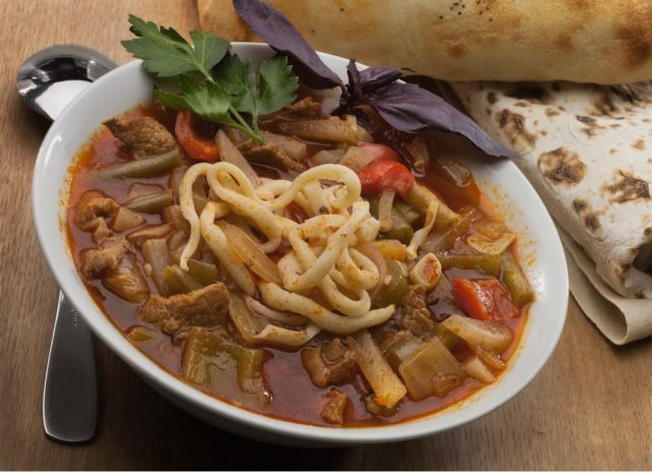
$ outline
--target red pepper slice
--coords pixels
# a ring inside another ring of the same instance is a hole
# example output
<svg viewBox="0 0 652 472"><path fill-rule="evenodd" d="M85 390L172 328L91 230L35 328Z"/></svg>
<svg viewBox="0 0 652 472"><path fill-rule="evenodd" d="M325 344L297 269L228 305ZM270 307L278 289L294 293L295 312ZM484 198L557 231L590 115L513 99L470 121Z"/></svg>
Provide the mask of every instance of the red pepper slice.
<svg viewBox="0 0 652 472"><path fill-rule="evenodd" d="M386 189L392 189L405 198L415 182L415 178L408 168L398 162L390 160L375 160L360 170L358 174L362 187L362 193L366 195L374 195L380 193Z"/></svg>
<svg viewBox="0 0 652 472"><path fill-rule="evenodd" d="M482 320L499 321L519 316L519 311L514 305L511 300L511 296L504 286L497 279L487 279L473 280L457 278L452 280L453 295L464 310L471 317Z"/></svg>
<svg viewBox="0 0 652 472"><path fill-rule="evenodd" d="M357 145L362 148L366 151L376 160L386 160L399 161L399 156L397 152L389 146L377 143L361 142Z"/></svg>
<svg viewBox="0 0 652 472"><path fill-rule="evenodd" d="M177 115L175 123L175 134L179 142L187 154L194 159L212 162L218 159L219 155L219 149L217 145L214 141L203 139L197 136L192 127L193 115L190 111L184 110L180 110Z"/></svg>

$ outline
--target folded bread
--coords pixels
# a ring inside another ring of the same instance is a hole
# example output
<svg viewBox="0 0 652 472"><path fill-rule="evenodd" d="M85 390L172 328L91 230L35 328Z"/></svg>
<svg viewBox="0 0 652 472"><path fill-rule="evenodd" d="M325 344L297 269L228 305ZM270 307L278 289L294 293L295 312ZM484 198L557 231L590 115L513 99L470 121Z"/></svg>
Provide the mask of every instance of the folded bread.
<svg viewBox="0 0 652 472"><path fill-rule="evenodd" d="M367 64L408 67L420 73L447 80L496 80L507 81L530 80L561 80L607 84L631 83L652 78L652 2L644 0L337 0L266 0L269 4L284 13L315 49L353 58ZM250 41L257 39L235 13L231 0L197 0L202 28L231 40Z"/></svg>
<svg viewBox="0 0 652 472"><path fill-rule="evenodd" d="M594 262L597 274L620 295L631 298L652 298L652 201L650 191L652 180L652 83L642 83L624 87L609 87L555 82L538 84L477 83L453 83L452 87L471 116L488 132L504 144L518 151L523 158L516 162L531 182L560 226L579 244Z"/></svg>

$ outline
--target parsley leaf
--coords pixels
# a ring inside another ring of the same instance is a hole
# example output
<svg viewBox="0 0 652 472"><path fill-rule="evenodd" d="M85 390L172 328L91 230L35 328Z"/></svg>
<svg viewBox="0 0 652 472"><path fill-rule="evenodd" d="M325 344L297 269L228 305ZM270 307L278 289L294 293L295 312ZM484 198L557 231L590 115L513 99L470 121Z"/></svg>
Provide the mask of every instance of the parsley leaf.
<svg viewBox="0 0 652 472"><path fill-rule="evenodd" d="M145 21L134 15L130 15L131 30L138 38L122 41L122 45L135 57L143 60L143 65L147 71L160 77L171 77L190 72L198 71L206 77L210 77L210 70L224 57L230 46L228 41L213 35L204 32L194 31L190 33L193 43L192 47L174 28L159 27L154 23Z"/></svg>
<svg viewBox="0 0 652 472"><path fill-rule="evenodd" d="M292 74L292 70L285 57L276 56L264 61L259 68L259 76L257 82L251 63L242 61L237 55L227 55L216 69L216 77L220 84L232 95L236 111L250 114L255 127L259 115L270 113L282 108L288 104L293 102L296 97L295 93L298 87L298 79Z"/></svg>
<svg viewBox="0 0 652 472"><path fill-rule="evenodd" d="M136 57L143 60L143 65L155 84L154 93L157 99L170 108L188 110L206 119L237 128L259 142L265 142L258 126L259 115L273 112L294 101L299 83L285 57L273 57L263 62L258 71L250 61L242 61L238 56L228 53L230 42L206 32L190 31L191 45L173 28L160 27L152 22L147 22L130 14L131 31L138 37L122 42L123 46ZM242 115L249 114L250 124Z"/></svg>
<svg viewBox="0 0 652 472"><path fill-rule="evenodd" d="M260 90L258 100L258 107L257 114L267 114L282 108L287 105L293 102L296 97L295 93L299 85L297 76L292 75L292 70L287 61L287 57L283 56L275 56L263 62L260 67Z"/></svg>

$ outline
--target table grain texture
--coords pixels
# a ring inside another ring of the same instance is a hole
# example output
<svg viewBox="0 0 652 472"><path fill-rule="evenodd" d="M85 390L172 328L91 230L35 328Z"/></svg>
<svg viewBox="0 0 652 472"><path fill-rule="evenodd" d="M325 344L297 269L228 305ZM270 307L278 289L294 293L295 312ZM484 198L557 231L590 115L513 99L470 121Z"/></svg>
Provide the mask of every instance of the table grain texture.
<svg viewBox="0 0 652 472"><path fill-rule="evenodd" d="M107 348L97 342L100 415L96 438L87 444L72 446L52 442L44 436L41 419L42 382L58 290L38 247L31 217L30 190L34 158L48 124L22 104L13 82L19 63L38 49L57 43L76 43L96 48L122 63L129 59L118 41L129 36L126 19L129 12L175 27L184 33L198 25L195 0L48 0L17 2L1 0L0 33L0 328L0 469L523 469L652 469L652 339L621 348L609 345L571 300L566 327L558 348L539 376L512 402L476 422L433 437L402 443L341 449L303 450L261 444L229 435L182 412L153 391Z"/></svg>

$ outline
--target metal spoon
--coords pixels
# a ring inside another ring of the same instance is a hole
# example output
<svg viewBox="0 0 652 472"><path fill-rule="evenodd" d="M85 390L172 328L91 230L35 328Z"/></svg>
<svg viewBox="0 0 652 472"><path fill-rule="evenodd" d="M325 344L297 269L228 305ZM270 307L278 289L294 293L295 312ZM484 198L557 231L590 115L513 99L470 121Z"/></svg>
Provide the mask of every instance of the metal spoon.
<svg viewBox="0 0 652 472"><path fill-rule="evenodd" d="M43 397L43 421L45 432L51 438L66 442L81 442L93 438L97 420L97 384L93 340L91 333L83 319L60 291L46 370ZM117 66L111 59L91 49L75 45L58 45L40 51L28 58L17 72L17 91L33 110L51 120L55 120L68 103L94 80Z"/></svg>

